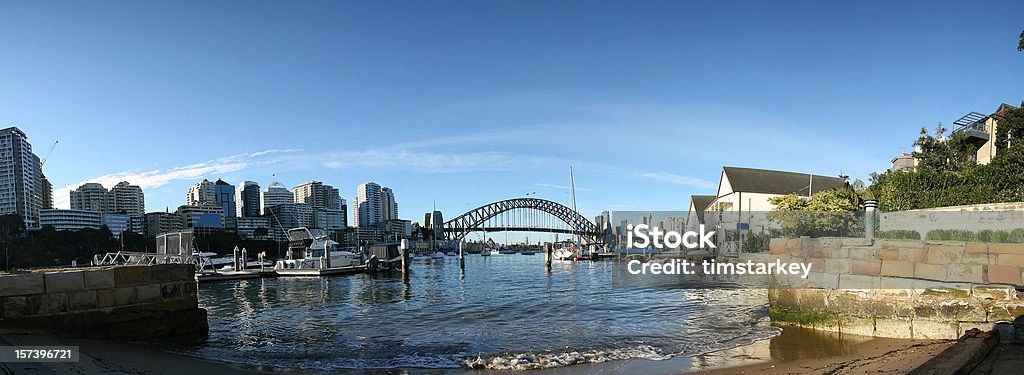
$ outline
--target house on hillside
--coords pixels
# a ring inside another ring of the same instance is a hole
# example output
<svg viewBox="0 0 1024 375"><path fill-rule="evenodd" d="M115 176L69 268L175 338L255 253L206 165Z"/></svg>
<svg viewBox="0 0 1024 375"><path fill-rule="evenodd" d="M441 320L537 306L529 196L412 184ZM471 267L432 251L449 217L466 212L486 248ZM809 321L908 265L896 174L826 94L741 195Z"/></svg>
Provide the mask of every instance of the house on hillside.
<svg viewBox="0 0 1024 375"><path fill-rule="evenodd" d="M765 214L775 208L768 200L775 197L793 194L803 197L808 197L817 192L844 187L846 182L843 178L794 172L725 166L722 171L717 192L709 202L700 210L705 198L695 199L691 198L691 211L687 216L698 220L694 223L688 223L687 228L695 228L701 224L716 231L719 254L726 255L738 255L740 242L747 233L762 233L769 224Z"/></svg>

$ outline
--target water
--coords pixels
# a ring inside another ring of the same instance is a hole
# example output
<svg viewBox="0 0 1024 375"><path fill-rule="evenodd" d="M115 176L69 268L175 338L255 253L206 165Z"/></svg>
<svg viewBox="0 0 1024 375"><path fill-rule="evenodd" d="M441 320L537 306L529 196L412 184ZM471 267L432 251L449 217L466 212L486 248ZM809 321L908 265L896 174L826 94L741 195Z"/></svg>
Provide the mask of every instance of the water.
<svg viewBox="0 0 1024 375"><path fill-rule="evenodd" d="M548 368L581 363L640 358L659 359L700 354L746 344L776 335L779 330L767 324L764 290L682 288L671 276L629 276L623 262L556 262L549 273L544 270L543 256L497 255L489 257L467 256L465 274L460 271L456 257L439 260L414 260L408 282L403 282L401 275L356 275L345 277L256 279L201 285L198 302L209 311L210 334L205 342L180 350L187 355L253 366L321 370L362 369L454 369L471 367L498 369Z"/></svg>

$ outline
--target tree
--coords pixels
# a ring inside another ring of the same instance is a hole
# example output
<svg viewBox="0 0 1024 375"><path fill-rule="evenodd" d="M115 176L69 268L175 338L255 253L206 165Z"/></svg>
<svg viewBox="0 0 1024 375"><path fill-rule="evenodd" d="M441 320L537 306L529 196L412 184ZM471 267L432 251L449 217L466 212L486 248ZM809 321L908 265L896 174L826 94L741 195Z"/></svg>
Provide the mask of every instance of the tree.
<svg viewBox="0 0 1024 375"><path fill-rule="evenodd" d="M996 136L997 158L1010 147L1024 147L1024 103L1023 101L1020 108L1012 108L1006 111L1002 119L998 120L998 125L996 129Z"/></svg>
<svg viewBox="0 0 1024 375"><path fill-rule="evenodd" d="M918 168L925 168L937 170L961 170L975 164L973 157L976 147L968 143L963 133L954 133L947 137L946 133L948 129L944 128L940 122L930 135L926 128L922 128L919 137L913 144L916 150L913 155L918 161Z"/></svg>
<svg viewBox="0 0 1024 375"><path fill-rule="evenodd" d="M851 185L843 188L828 190L813 194L808 200L793 194L770 198L769 202L775 206L767 215L768 219L778 224L781 234L787 237L810 236L816 237L823 236L846 236L850 235L862 227L857 216L864 201L862 196L868 191L855 189Z"/></svg>
<svg viewBox="0 0 1024 375"><path fill-rule="evenodd" d="M1022 31L1020 35L1020 39L1018 47L1018 51L1024 51L1024 31Z"/></svg>

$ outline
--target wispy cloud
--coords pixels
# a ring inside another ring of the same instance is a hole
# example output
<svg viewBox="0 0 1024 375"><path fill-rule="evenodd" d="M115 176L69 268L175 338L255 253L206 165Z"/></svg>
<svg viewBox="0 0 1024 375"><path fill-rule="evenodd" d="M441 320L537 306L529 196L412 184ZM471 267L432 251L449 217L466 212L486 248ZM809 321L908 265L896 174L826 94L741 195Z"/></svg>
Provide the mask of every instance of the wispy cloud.
<svg viewBox="0 0 1024 375"><path fill-rule="evenodd" d="M319 164L328 168L399 170L421 173L460 173L465 172L518 170L538 167L565 162L560 159L541 156L527 156L504 152L475 152L471 153L392 151L384 149L367 149L367 150L348 152L334 152L318 157Z"/></svg>
<svg viewBox="0 0 1024 375"><path fill-rule="evenodd" d="M274 149L256 152L231 155L200 163L164 169L157 169L145 171L130 171L114 173L96 177L63 187L54 191L54 206L60 208L70 208L70 191L85 183L92 182L99 183L108 188L122 181L127 181L144 189L156 188L175 181L184 180L193 180L219 174L234 172L254 166L277 162L280 155L301 151L294 149Z"/></svg>
<svg viewBox="0 0 1024 375"><path fill-rule="evenodd" d="M562 185L543 183L536 183L532 185L537 187L553 189L566 191L570 189L570 187L566 185ZM582 187L577 186L573 188L577 191L586 192L593 192L598 190Z"/></svg>
<svg viewBox="0 0 1024 375"><path fill-rule="evenodd" d="M712 189L717 187L717 184L706 180L685 176L664 172L642 172L637 174L640 177L652 179L671 183L681 185L697 187L707 189Z"/></svg>

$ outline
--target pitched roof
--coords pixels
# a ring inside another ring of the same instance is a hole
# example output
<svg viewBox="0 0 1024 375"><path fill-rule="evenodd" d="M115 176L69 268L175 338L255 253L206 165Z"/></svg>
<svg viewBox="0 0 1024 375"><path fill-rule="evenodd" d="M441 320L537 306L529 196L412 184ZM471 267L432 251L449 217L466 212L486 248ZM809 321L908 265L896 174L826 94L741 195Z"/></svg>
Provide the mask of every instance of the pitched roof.
<svg viewBox="0 0 1024 375"><path fill-rule="evenodd" d="M700 222L704 222L704 212L707 207L717 198L715 195L691 195L691 202L693 206L696 211L697 217Z"/></svg>
<svg viewBox="0 0 1024 375"><path fill-rule="evenodd" d="M802 173L735 167L722 167L733 191L772 194L790 194L807 195L809 185L813 185L813 193L845 186L845 181L837 177L813 175Z"/></svg>

